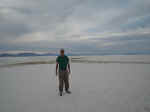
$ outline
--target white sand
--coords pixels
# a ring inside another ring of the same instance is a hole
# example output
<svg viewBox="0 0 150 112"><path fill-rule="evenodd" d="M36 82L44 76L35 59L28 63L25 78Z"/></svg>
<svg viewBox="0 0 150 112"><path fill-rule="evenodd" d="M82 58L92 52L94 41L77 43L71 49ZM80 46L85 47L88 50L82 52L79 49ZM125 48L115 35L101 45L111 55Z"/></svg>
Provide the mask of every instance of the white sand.
<svg viewBox="0 0 150 112"><path fill-rule="evenodd" d="M0 112L150 112L150 64L82 64L77 63L72 65L71 84L71 88L72 94L70 95L58 96L58 91L57 87L56 78L54 72L55 64L43 65L30 65L17 67L5 68L0 68Z"/></svg>

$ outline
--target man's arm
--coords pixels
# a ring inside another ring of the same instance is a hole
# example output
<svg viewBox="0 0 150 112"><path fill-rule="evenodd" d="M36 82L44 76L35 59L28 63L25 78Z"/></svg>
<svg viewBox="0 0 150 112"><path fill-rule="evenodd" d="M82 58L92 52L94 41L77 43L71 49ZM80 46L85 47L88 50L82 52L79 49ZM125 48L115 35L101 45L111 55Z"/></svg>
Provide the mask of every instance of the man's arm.
<svg viewBox="0 0 150 112"><path fill-rule="evenodd" d="M57 73L58 69L58 62L56 62L56 77L57 75L58 71Z"/></svg>
<svg viewBox="0 0 150 112"><path fill-rule="evenodd" d="M70 64L69 62L68 64L68 69L69 75L71 73Z"/></svg>
<svg viewBox="0 0 150 112"><path fill-rule="evenodd" d="M67 65L68 73L70 74L71 73L70 64L70 60L68 56L67 58L68 64Z"/></svg>

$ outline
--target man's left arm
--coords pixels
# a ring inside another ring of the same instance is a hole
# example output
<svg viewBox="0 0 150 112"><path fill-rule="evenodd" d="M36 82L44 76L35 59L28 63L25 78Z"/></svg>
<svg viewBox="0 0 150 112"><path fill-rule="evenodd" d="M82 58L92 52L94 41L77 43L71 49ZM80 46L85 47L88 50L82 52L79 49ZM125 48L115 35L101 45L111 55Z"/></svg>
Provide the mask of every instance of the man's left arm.
<svg viewBox="0 0 150 112"><path fill-rule="evenodd" d="M71 72L70 61L68 57L68 69L69 75Z"/></svg>
<svg viewBox="0 0 150 112"><path fill-rule="evenodd" d="M69 75L71 73L70 64L69 62L68 64L68 69Z"/></svg>

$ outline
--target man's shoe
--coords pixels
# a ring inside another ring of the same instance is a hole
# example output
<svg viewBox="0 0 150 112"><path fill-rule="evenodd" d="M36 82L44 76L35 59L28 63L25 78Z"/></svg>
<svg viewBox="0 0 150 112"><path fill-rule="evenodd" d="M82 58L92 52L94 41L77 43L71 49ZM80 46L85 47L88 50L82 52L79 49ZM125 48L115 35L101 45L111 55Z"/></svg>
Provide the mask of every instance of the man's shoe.
<svg viewBox="0 0 150 112"><path fill-rule="evenodd" d="M71 94L71 91L67 90L66 91L67 94Z"/></svg>
<svg viewBox="0 0 150 112"><path fill-rule="evenodd" d="M62 92L60 92L59 95L62 96Z"/></svg>

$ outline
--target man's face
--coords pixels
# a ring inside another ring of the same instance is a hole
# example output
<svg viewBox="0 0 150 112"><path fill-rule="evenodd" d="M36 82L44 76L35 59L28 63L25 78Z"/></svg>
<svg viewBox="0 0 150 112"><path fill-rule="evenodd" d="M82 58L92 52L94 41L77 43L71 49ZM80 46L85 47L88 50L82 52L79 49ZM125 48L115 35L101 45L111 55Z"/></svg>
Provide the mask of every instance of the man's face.
<svg viewBox="0 0 150 112"><path fill-rule="evenodd" d="M61 50L60 53L61 56L64 56L64 50Z"/></svg>

